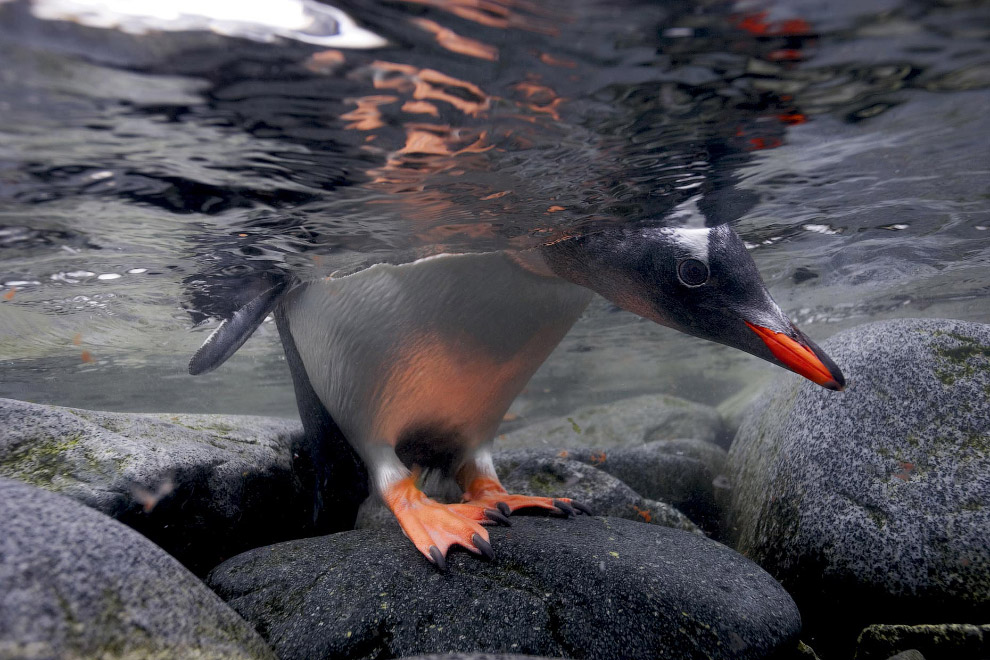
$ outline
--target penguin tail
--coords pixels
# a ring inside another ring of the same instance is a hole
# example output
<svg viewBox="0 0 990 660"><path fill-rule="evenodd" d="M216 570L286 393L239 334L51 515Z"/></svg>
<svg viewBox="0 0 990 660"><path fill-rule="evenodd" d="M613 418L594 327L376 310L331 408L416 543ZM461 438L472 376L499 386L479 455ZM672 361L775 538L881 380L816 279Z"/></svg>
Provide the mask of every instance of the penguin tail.
<svg viewBox="0 0 990 660"><path fill-rule="evenodd" d="M281 278L234 312L231 317L223 320L220 324L209 336L191 359L188 366L188 372L192 375L198 375L210 372L219 367L241 347L274 309L292 284L291 278Z"/></svg>

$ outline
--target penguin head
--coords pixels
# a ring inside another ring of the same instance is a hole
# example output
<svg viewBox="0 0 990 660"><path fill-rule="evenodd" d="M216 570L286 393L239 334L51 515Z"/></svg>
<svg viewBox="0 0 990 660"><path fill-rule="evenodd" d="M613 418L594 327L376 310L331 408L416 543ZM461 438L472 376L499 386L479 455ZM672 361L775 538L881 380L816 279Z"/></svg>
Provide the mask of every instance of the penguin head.
<svg viewBox="0 0 990 660"><path fill-rule="evenodd" d="M842 390L845 383L843 374L834 362L796 327L773 300L763 282L756 266L739 236L727 224L714 227L684 228L659 227L643 228L607 228L602 231L565 239L544 247L543 252L547 264L558 276L591 289L628 311L694 336L735 347L789 369L829 389Z"/></svg>

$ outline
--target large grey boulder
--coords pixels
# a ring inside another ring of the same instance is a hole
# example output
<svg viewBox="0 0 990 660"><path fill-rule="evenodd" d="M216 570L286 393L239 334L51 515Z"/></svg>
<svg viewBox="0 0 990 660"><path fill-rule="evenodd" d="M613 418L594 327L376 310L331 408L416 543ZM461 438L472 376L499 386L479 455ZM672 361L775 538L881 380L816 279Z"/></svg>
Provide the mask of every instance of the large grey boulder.
<svg viewBox="0 0 990 660"><path fill-rule="evenodd" d="M827 639L837 639L870 623L945 622L986 622L990 614L990 325L930 319L908 319L864 325L836 335L822 346L845 371L850 386L839 394L787 377L770 390L766 402L745 420L729 453L733 487L731 520L737 548L780 579L801 606L809 629L828 622Z"/></svg>
<svg viewBox="0 0 990 660"><path fill-rule="evenodd" d="M549 448L558 449L584 447L603 449L641 444L660 439L695 438L711 442L719 442L724 432L723 422L714 408L668 395L654 394L626 399L607 404L586 406L578 409L566 416L542 421L499 436L496 441L496 449L534 448Z"/></svg>
<svg viewBox="0 0 990 660"><path fill-rule="evenodd" d="M70 499L15 481L0 479L0 658L80 660L90 658L168 659L173 658L234 659L275 659L256 632L178 562L131 529Z"/></svg>
<svg viewBox="0 0 990 660"><path fill-rule="evenodd" d="M610 658L765 658L795 642L801 623L791 598L770 576L744 557L700 535L624 520L581 516L576 518L514 517L512 528L490 527L495 559L489 562L464 552L451 552L446 573L438 572L398 530L360 530L278 544L246 552L217 567L209 576L211 586L262 633L282 660L298 658L352 659L455 652L517 653L557 657Z"/></svg>
<svg viewBox="0 0 990 660"><path fill-rule="evenodd" d="M15 479L68 496L117 519L146 535L197 573L203 574L222 560L243 550L306 534L312 523L313 496L305 492L293 472L293 445L300 432L298 422L262 417L211 415L110 413L40 405L0 398L0 476Z"/></svg>

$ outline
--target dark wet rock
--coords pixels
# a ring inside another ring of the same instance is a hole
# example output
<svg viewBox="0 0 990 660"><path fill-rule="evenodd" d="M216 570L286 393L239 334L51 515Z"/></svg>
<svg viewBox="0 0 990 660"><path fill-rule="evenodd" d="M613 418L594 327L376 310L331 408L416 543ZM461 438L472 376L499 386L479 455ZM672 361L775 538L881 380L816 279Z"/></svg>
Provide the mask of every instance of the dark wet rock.
<svg viewBox="0 0 990 660"><path fill-rule="evenodd" d="M977 623L990 619L990 445L990 325L952 321L910 319L869 324L836 335L823 346L845 372L850 384L844 393L831 392L789 377L771 389L767 401L744 422L729 454L733 480L732 523L738 550L755 560L781 580L798 601L812 635L818 624L828 627L820 641L845 640L847 654L855 633L871 622L967 621Z"/></svg>
<svg viewBox="0 0 990 660"><path fill-rule="evenodd" d="M573 499L588 507L595 515L610 516L665 526L701 533L700 529L682 513L667 503L642 497L621 481L607 473L578 461L561 458L535 458L520 463L502 479L503 484L510 493L557 498L564 497Z"/></svg>
<svg viewBox="0 0 990 660"><path fill-rule="evenodd" d="M532 459L565 458L590 465L617 478L642 497L667 503L683 513L707 531L713 532L717 524L716 490L724 478L726 452L710 442L692 439L657 440L640 446L605 449L578 448L566 450L538 449L513 449L495 452L495 464L502 479L523 462Z"/></svg>
<svg viewBox="0 0 990 660"><path fill-rule="evenodd" d="M355 523L355 529L377 529L392 528L396 530L401 530L394 515L385 505L381 498L376 495L370 497L360 506Z"/></svg>
<svg viewBox="0 0 990 660"><path fill-rule="evenodd" d="M552 448L556 449L582 447L605 449L615 447L635 445L656 440L690 437L716 443L724 434L723 423L714 408L668 395L644 395L607 404L582 407L565 416L536 423L498 437L496 447L501 449L518 448Z"/></svg>
<svg viewBox="0 0 990 660"><path fill-rule="evenodd" d="M696 533L704 532L682 513L668 504L641 497L622 482L608 474L580 462L557 458L534 458L513 464L513 470L501 477L503 484L510 493L558 498L563 497L571 498L588 507L597 515L610 516L676 528ZM357 529L399 528L394 516L377 497L371 497L360 508L356 525ZM546 515L537 508L527 512L518 512L514 515ZM456 502L460 499L449 494L440 501ZM436 493L426 486L425 491L436 497Z"/></svg>
<svg viewBox="0 0 990 660"><path fill-rule="evenodd" d="M455 653L451 654L437 654L410 656L399 659L402 660L559 660L554 658L548 658L545 656L540 656L509 654L469 653Z"/></svg>
<svg viewBox="0 0 990 660"><path fill-rule="evenodd" d="M931 660L986 660L990 655L990 625L947 624L931 625L877 625L865 628L858 638L855 660L923 660L927 658Z"/></svg>
<svg viewBox="0 0 990 660"><path fill-rule="evenodd" d="M179 563L136 532L78 502L13 480L0 480L0 658L138 658L271 659L275 658L257 633Z"/></svg>
<svg viewBox="0 0 990 660"><path fill-rule="evenodd" d="M117 519L143 533L194 571L203 574L222 560L246 549L301 536L312 522L312 496L306 495L293 473L293 443L300 426L288 420L246 416L112 413L39 405L0 398L0 475L64 494Z"/></svg>
<svg viewBox="0 0 990 660"><path fill-rule="evenodd" d="M769 575L733 551L700 535L622 520L582 516L574 518L515 517L511 528L490 527L495 560L486 561L466 552L451 552L445 574L426 561L400 532L391 530L360 530L289 542L253 550L226 561L209 575L210 585L265 636L280 658L375 658L443 652L516 653L549 656L600 658L654 658L677 648L678 658L761 658L795 643L801 622L791 598Z"/></svg>

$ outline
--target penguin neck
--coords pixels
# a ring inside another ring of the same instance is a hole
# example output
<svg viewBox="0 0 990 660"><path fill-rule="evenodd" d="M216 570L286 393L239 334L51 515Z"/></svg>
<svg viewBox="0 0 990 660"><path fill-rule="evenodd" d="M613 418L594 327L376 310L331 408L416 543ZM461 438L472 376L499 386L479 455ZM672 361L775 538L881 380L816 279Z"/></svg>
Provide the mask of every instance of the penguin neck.
<svg viewBox="0 0 990 660"><path fill-rule="evenodd" d="M623 232L603 231L599 233L566 238L543 246L537 249L544 268L558 278L591 290L623 309L663 325L670 325L645 295L639 280L638 246L634 236Z"/></svg>
<svg viewBox="0 0 990 660"><path fill-rule="evenodd" d="M508 258L525 271L542 277L553 278L558 278L558 274L551 268L544 253L543 247L524 250L512 251L507 250L505 253Z"/></svg>

